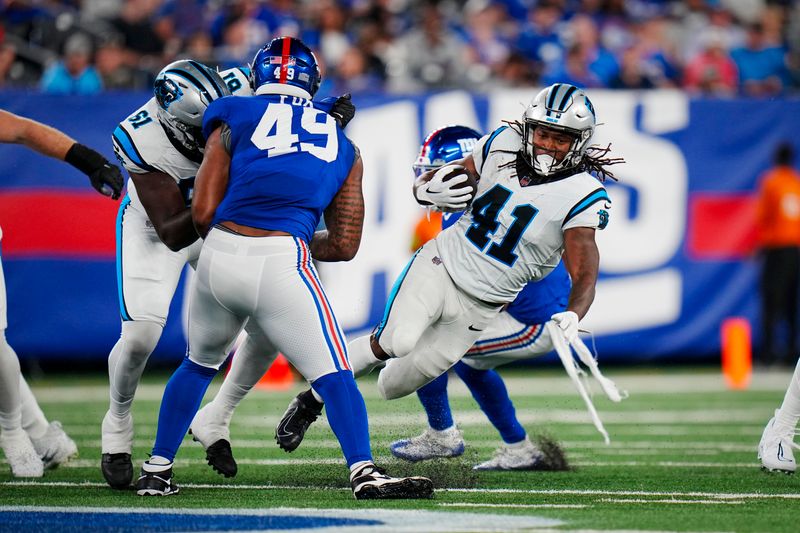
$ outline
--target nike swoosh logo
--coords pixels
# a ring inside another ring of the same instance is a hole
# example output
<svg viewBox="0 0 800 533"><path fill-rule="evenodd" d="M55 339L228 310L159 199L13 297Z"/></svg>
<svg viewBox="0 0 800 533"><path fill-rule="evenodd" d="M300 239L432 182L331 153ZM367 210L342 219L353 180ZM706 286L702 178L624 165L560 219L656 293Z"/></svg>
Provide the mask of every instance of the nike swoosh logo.
<svg viewBox="0 0 800 533"><path fill-rule="evenodd" d="M473 325L471 325L467 328L471 331L479 332L483 331L482 329L478 329L473 327Z"/></svg>
<svg viewBox="0 0 800 533"><path fill-rule="evenodd" d="M291 417L296 413L296 409L288 416L284 416L284 418L276 429L276 435L283 437L289 437L293 434L286 432L285 427Z"/></svg>

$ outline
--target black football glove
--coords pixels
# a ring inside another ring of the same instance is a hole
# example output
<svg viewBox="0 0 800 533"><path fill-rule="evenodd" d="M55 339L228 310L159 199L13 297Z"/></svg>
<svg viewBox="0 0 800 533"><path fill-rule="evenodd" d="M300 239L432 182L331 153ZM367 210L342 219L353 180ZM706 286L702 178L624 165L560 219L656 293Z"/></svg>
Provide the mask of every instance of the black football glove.
<svg viewBox="0 0 800 533"><path fill-rule="evenodd" d="M124 182L123 177L118 167L113 165L100 154L94 150L79 143L75 143L66 154L65 161L87 174L93 187L102 194L116 200L120 197Z"/></svg>
<svg viewBox="0 0 800 533"><path fill-rule="evenodd" d="M351 94L348 93L339 97L329 97L322 100L322 104L327 104L331 106L327 113L331 115L336 121L340 128L344 129L354 116L356 111L356 109L351 100Z"/></svg>

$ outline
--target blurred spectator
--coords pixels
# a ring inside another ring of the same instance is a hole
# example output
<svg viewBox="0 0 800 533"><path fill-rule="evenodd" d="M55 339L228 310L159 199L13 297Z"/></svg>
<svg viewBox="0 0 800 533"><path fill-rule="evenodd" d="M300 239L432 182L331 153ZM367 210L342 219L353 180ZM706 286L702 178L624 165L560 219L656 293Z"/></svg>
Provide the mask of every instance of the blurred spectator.
<svg viewBox="0 0 800 533"><path fill-rule="evenodd" d="M389 77L390 88L399 92L465 87L464 75L467 70L466 51L464 43L453 30L448 27L443 13L437 4L425 3L419 11L419 25L399 40L391 52L391 57L388 61L387 70Z"/></svg>
<svg viewBox="0 0 800 533"><path fill-rule="evenodd" d="M156 6L152 0L126 0L119 16L110 22L122 36L123 46L140 56L161 56L164 49L164 42L158 35L153 27L151 17Z"/></svg>
<svg viewBox="0 0 800 533"><path fill-rule="evenodd" d="M761 363L768 364L779 362L792 365L797 359L798 337L798 291L800 287L800 174L792 167L795 153L793 146L788 143L782 143L777 147L774 157L774 166L759 178L757 221L762 269L760 286L762 310L762 344L759 356ZM778 340L781 329L785 329L785 342L780 349Z"/></svg>
<svg viewBox="0 0 800 533"><path fill-rule="evenodd" d="M561 61L564 56L564 50L559 38L558 29L562 16L560 9L553 2L540 2L529 12L528 21L519 35L516 45L519 51L524 55L539 64L540 71L547 67L551 67Z"/></svg>
<svg viewBox="0 0 800 533"><path fill-rule="evenodd" d="M643 60L641 48L637 46L631 46L622 54L621 68L617 75L611 82L609 86L615 89L651 89L657 87L658 73L648 72L647 65Z"/></svg>
<svg viewBox="0 0 800 533"><path fill-rule="evenodd" d="M46 93L55 94L77 94L86 95L95 94L103 90L102 80L91 61L92 57L92 45L90 37L77 32L68 38L64 47L64 58L47 68L43 75L41 83L41 90Z"/></svg>
<svg viewBox="0 0 800 533"><path fill-rule="evenodd" d="M153 78L148 71L139 68L136 54L134 54L122 47L118 41L112 40L100 46L96 54L95 64L98 72L101 77L103 86L107 90L136 89L151 89Z"/></svg>
<svg viewBox="0 0 800 533"><path fill-rule="evenodd" d="M684 85L687 89L709 95L726 96L734 94L738 84L738 75L736 65L730 57L725 47L725 37L720 33L709 30L705 35L705 42L704 49L688 63L685 70Z"/></svg>
<svg viewBox="0 0 800 533"><path fill-rule="evenodd" d="M574 75L582 70L586 71L574 79L586 78L587 83L579 86L586 87L601 87L606 86L616 77L619 70L619 66L614 56L599 43L599 38L596 24L589 16L578 14L573 17L566 28L565 40L570 43L570 51L566 59L567 63L571 62L572 66L565 69ZM555 72L549 71L546 79L557 81Z"/></svg>
<svg viewBox="0 0 800 533"><path fill-rule="evenodd" d="M762 25L754 22L748 29L745 47L735 49L730 53L738 68L740 88L744 94L752 96L768 96L782 93L787 74L784 57L786 52L782 46L771 45L766 42Z"/></svg>
<svg viewBox="0 0 800 533"><path fill-rule="evenodd" d="M543 85L550 85L556 83L568 83L582 88L601 87L605 86L604 82L590 69L590 53L582 44L575 44L568 51L565 61L555 69L544 74L541 81Z"/></svg>

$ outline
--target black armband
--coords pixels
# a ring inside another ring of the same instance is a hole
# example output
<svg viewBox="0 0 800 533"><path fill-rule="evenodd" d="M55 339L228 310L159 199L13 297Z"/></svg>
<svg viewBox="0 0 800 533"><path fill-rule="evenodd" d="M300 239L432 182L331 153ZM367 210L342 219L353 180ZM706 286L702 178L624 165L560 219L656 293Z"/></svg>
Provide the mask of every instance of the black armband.
<svg viewBox="0 0 800 533"><path fill-rule="evenodd" d="M90 175L105 165L107 161L99 152L77 142L71 146L66 155L64 160L68 163L87 175Z"/></svg>

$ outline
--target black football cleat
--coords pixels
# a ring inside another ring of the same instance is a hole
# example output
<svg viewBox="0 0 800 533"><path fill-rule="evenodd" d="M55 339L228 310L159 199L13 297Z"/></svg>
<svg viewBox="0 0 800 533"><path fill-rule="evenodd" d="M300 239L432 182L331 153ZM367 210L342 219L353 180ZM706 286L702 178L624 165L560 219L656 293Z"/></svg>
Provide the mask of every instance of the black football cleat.
<svg viewBox="0 0 800 533"><path fill-rule="evenodd" d="M220 439L209 446L206 450L206 458L209 465L217 472L227 478L235 477L238 471L238 466L233 456L230 442L224 439Z"/></svg>
<svg viewBox="0 0 800 533"><path fill-rule="evenodd" d="M110 487L117 490L125 490L129 488L132 482L133 474L133 468L130 453L117 453L111 454L103 452L101 462L101 470L104 478Z"/></svg>
<svg viewBox="0 0 800 533"><path fill-rule="evenodd" d="M324 405L316 400L310 389L299 394L292 400L283 416L276 427L275 438L280 448L288 452L294 451L301 443L308 428L320 415Z"/></svg>
<svg viewBox="0 0 800 533"><path fill-rule="evenodd" d="M174 482L174 478L172 470L172 464L168 465L152 465L146 462L142 468L140 476L135 485L135 489L138 496L168 496L178 494L180 489Z"/></svg>
<svg viewBox="0 0 800 533"><path fill-rule="evenodd" d="M433 495L433 484L430 479L420 476L400 478L394 478L386 475L384 470L372 464L367 464L351 474L351 486L355 499L359 500L378 499L430 499Z"/></svg>

